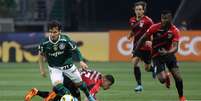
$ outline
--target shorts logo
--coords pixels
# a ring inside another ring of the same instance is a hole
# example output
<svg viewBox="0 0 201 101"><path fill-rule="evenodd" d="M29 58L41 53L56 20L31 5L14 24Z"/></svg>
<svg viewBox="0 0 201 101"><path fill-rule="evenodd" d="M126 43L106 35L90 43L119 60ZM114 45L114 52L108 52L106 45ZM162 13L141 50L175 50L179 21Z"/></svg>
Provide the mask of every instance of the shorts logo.
<svg viewBox="0 0 201 101"><path fill-rule="evenodd" d="M65 44L61 43L59 46L59 49L62 50L65 48Z"/></svg>

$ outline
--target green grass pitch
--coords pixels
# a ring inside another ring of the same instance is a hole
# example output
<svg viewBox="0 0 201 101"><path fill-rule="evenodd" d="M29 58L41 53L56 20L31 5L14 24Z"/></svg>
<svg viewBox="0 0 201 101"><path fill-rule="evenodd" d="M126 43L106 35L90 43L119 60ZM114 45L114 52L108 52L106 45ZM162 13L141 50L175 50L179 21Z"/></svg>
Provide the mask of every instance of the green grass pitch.
<svg viewBox="0 0 201 101"><path fill-rule="evenodd" d="M132 72L132 64L125 62L90 62L88 63L91 68L101 72L104 74L113 74L116 79L116 81L112 88L108 91L101 90L97 97L102 101L179 101L177 93L173 79L171 81L171 88L168 90L165 86L160 84L157 80L153 80L150 73L145 72L143 67L141 68L142 72L142 81L144 87L144 91L140 94L136 94L133 89L136 83L135 83ZM13 63L8 64L0 64L0 101L23 101L24 95L30 88L35 87L42 90L51 90L51 84L49 78L50 77L44 78L40 75L38 65L34 63L28 64L30 63L19 63L21 64ZM179 63L182 74L184 81L184 93L189 101L201 101L201 63L183 62L184 63ZM38 97L34 97L32 101L42 101L42 99Z"/></svg>

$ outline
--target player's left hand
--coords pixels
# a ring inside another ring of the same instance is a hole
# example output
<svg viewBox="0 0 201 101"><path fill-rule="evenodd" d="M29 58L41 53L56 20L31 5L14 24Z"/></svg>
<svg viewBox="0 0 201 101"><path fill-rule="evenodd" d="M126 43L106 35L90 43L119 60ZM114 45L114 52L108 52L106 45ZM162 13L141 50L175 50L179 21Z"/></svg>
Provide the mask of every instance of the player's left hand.
<svg viewBox="0 0 201 101"><path fill-rule="evenodd" d="M80 62L80 67L85 70L86 68L87 70L88 66L85 62L81 61Z"/></svg>
<svg viewBox="0 0 201 101"><path fill-rule="evenodd" d="M168 52L166 49L162 48L157 51L162 55L166 55Z"/></svg>

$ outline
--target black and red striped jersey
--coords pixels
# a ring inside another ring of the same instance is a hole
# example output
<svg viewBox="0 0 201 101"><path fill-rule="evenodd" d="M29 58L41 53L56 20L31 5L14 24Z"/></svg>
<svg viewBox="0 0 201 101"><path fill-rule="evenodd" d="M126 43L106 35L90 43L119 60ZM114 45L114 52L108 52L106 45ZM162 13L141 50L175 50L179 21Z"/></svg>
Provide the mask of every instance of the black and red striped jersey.
<svg viewBox="0 0 201 101"><path fill-rule="evenodd" d="M101 73L94 70L80 70L81 76L83 80L87 85L88 89L89 87L90 93L90 95L91 93L94 97L95 95L99 90L102 83L103 82Z"/></svg>
<svg viewBox="0 0 201 101"><path fill-rule="evenodd" d="M172 24L168 30L165 30L161 28L161 23L158 23L153 25L147 30L147 34L145 34L149 37L152 37L153 38L152 43L152 57L155 57L160 56L159 50L163 48L167 50L171 49L172 47L172 43L174 42L178 42L180 37L180 32L176 27L176 26Z"/></svg>
<svg viewBox="0 0 201 101"><path fill-rule="evenodd" d="M133 45L133 49L135 49L136 45L139 40L145 33L153 23L152 19L147 16L142 17L140 20L135 19L137 18L135 17L131 17L129 21L129 25L132 31L133 36L134 38ZM138 49L143 50L151 50L149 46L148 48L146 45L144 45Z"/></svg>

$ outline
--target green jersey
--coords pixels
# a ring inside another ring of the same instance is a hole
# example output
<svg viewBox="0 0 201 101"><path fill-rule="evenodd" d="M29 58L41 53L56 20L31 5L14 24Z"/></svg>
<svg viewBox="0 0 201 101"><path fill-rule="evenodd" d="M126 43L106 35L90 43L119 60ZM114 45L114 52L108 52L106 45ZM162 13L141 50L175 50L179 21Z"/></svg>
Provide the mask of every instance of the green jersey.
<svg viewBox="0 0 201 101"><path fill-rule="evenodd" d="M53 42L50 38L50 37L44 39L40 45L39 46L39 50L41 54L41 55L45 56L49 65L49 66L54 67L59 67L71 64L73 64L73 61L72 56L73 52L77 52L78 54L79 59L80 61L82 60L82 56L75 43L71 40L70 39L67 35L63 35L61 34L56 42Z"/></svg>

